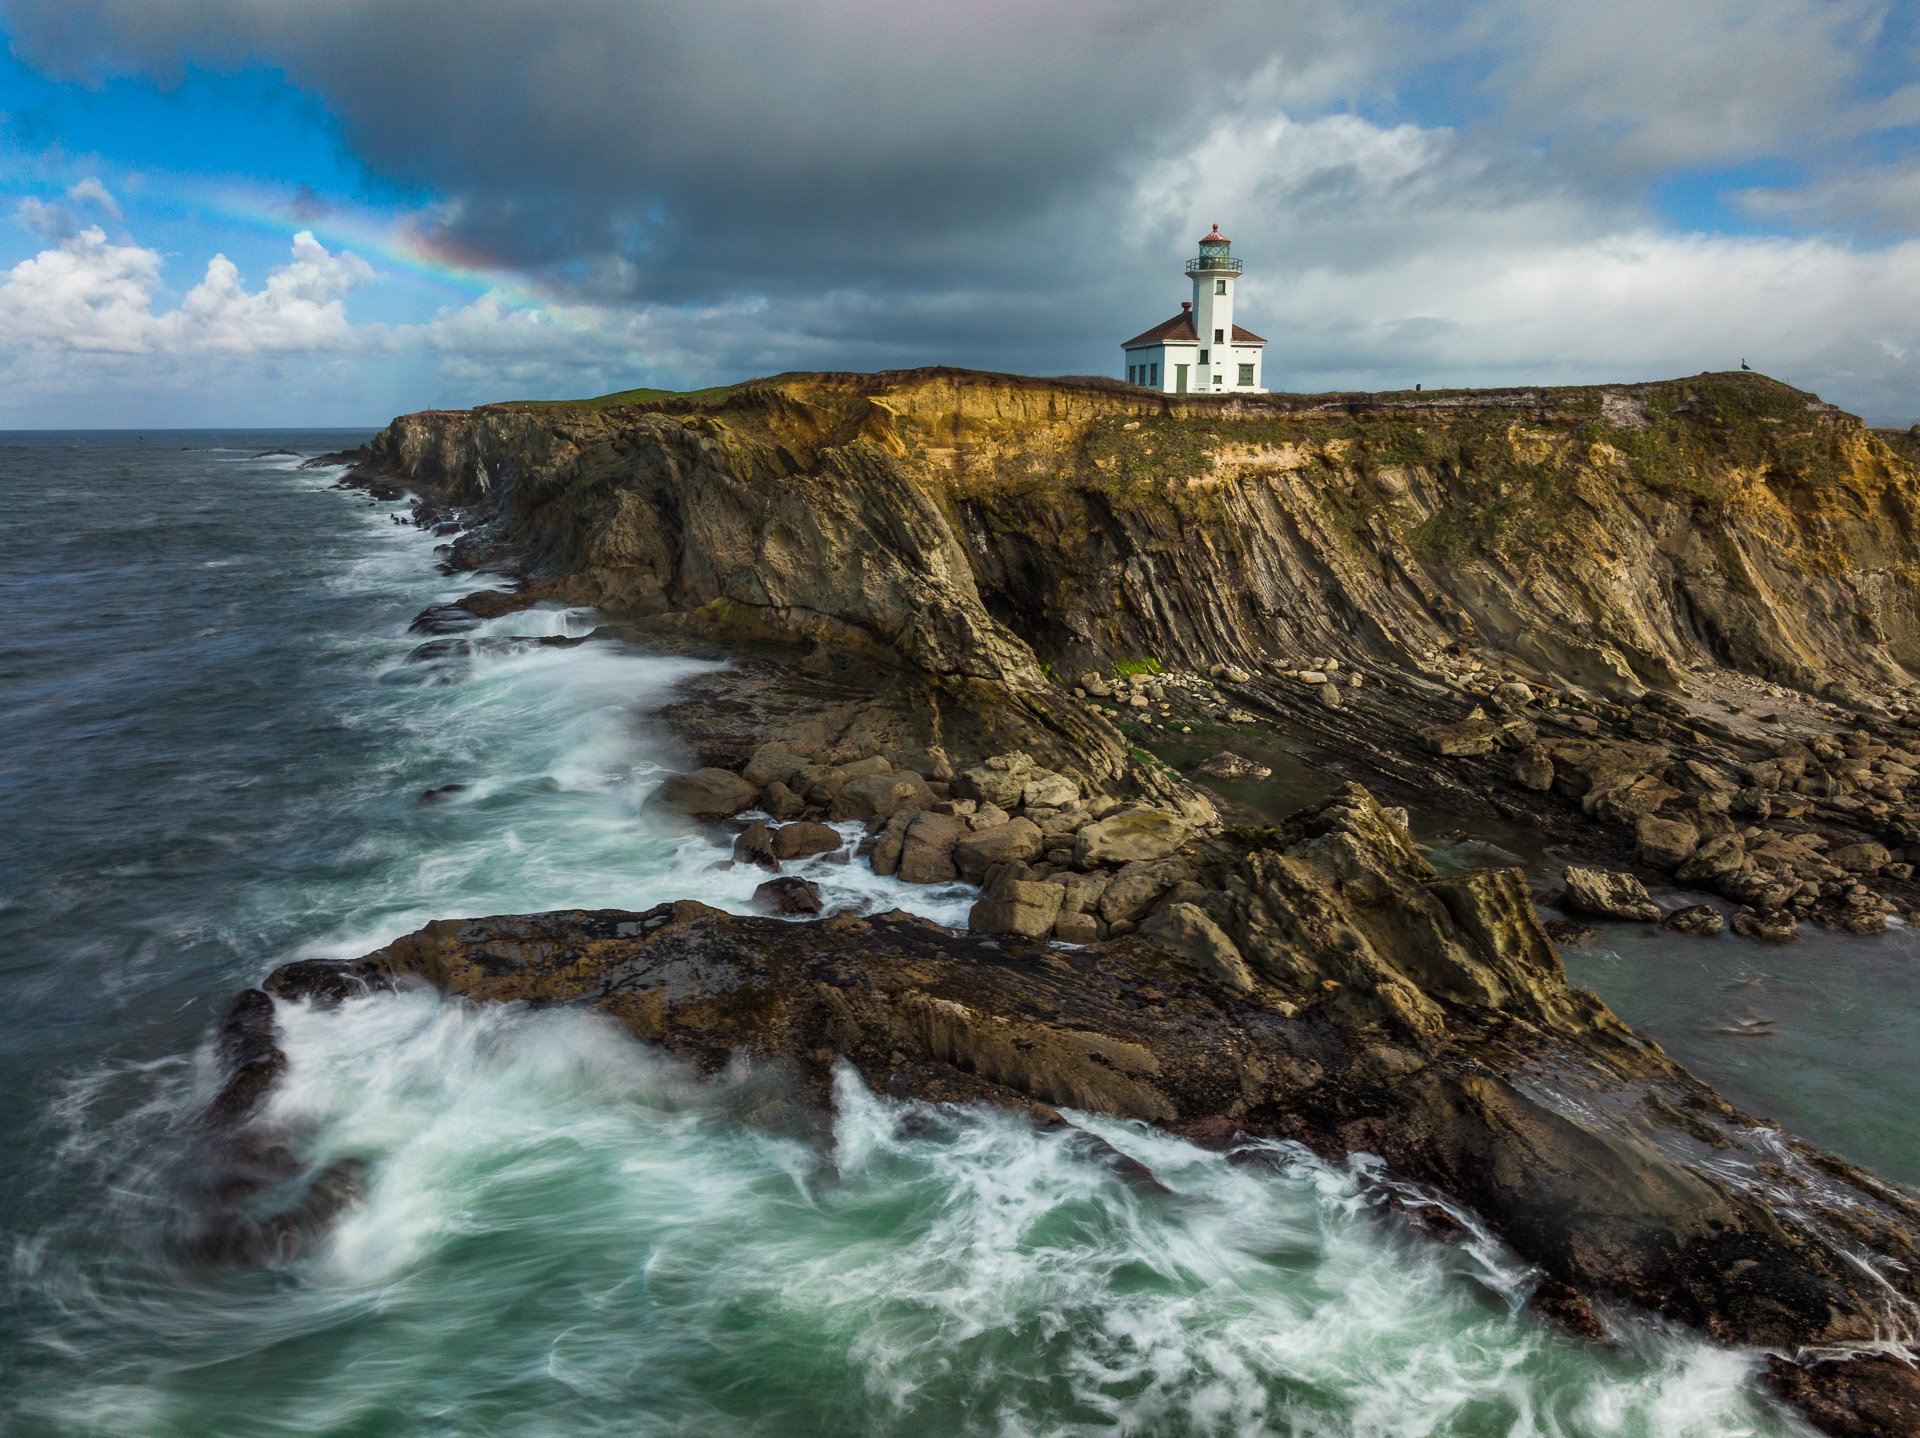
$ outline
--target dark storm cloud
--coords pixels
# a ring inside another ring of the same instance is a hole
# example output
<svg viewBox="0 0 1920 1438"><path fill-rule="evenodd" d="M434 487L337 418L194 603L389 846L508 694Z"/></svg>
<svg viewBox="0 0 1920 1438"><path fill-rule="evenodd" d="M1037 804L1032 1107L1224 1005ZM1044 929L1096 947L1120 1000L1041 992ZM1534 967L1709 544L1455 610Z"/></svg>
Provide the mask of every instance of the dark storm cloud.
<svg viewBox="0 0 1920 1438"><path fill-rule="evenodd" d="M857 282L883 288L1002 274L1017 246L1068 243L1084 231L1067 217L1179 134L1198 133L1248 86L1316 104L1389 74L1418 8L1384 0L1358 7L1293 0L1195 5L980 0L939 5L859 0L804 4L741 0L685 5L582 0L559 6L504 0L275 4L252 0L14 0L9 13L28 59L72 75L132 68L161 76L187 63L273 63L328 104L359 157L384 175L447 197L428 237L451 254L576 280L584 292L676 300L737 290L816 289Z"/></svg>

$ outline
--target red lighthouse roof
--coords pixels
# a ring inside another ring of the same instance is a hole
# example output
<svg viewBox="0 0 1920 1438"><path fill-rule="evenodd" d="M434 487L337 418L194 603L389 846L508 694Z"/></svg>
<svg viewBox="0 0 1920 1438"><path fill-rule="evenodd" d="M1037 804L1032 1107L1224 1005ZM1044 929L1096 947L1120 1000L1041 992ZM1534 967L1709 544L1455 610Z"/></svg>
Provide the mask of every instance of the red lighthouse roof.
<svg viewBox="0 0 1920 1438"><path fill-rule="evenodd" d="M1227 237L1220 233L1215 221L1209 233L1201 238L1200 244L1215 243L1230 243Z"/></svg>

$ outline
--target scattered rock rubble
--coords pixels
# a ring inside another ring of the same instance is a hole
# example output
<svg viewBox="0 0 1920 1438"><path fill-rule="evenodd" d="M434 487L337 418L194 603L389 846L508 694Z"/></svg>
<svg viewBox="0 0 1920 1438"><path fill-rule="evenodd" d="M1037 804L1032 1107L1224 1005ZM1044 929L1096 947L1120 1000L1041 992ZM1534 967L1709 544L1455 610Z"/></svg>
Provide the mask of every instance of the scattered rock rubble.
<svg viewBox="0 0 1920 1438"><path fill-rule="evenodd" d="M733 841L733 859L778 872L783 864L837 852L849 844L834 823L865 822L865 833L851 846L878 874L921 886L965 881L982 887L969 918L970 931L1085 943L1130 932L1163 905L1193 910L1180 890L1194 887L1195 866L1181 851L1221 828L1211 806L1196 794L1180 811L1083 791L1078 778L1042 767L1024 752L999 754L954 773L941 759L930 762L933 778L878 755L825 764L775 744L756 749L740 773L712 767L667 779L651 801L702 823L744 820ZM1168 947L1191 955L1209 971L1236 973L1237 955L1202 910L1169 918L1155 930ZM818 893L803 897L798 877L786 876L762 885L756 896L762 907L781 913L818 913Z"/></svg>

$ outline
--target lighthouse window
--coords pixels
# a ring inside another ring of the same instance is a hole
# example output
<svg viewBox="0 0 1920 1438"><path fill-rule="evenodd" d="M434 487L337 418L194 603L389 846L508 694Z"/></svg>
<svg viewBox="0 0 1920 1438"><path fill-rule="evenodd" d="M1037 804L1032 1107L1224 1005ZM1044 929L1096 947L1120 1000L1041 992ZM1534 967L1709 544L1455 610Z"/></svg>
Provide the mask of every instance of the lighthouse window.
<svg viewBox="0 0 1920 1438"><path fill-rule="evenodd" d="M1254 384L1254 364L1239 364L1238 369L1238 384L1242 386L1250 386Z"/></svg>
<svg viewBox="0 0 1920 1438"><path fill-rule="evenodd" d="M1216 295L1224 295L1227 291L1227 285L1225 279L1216 279Z"/></svg>
<svg viewBox="0 0 1920 1438"><path fill-rule="evenodd" d="M1201 349L1198 355L1198 364L1205 365L1210 362L1210 351L1206 349Z"/></svg>
<svg viewBox="0 0 1920 1438"><path fill-rule="evenodd" d="M1217 344L1224 343L1224 330L1220 328L1216 328L1214 332L1214 342Z"/></svg>

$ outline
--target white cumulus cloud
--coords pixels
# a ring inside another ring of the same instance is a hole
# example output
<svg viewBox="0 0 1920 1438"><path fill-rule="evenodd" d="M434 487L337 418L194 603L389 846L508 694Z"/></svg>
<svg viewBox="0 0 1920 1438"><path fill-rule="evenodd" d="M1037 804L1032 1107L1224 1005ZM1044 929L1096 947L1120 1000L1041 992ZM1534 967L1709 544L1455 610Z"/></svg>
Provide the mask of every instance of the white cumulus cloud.
<svg viewBox="0 0 1920 1438"><path fill-rule="evenodd" d="M160 308L163 260L157 251L134 244L112 243L102 228L93 224L64 237L58 244L14 265L0 285L0 344L9 348L176 355L209 352L265 354L313 353L355 347L371 332L349 323L343 297L374 278L372 267L349 251L334 255L304 230L294 238L291 263L273 271L262 288L248 291L233 263L223 255L213 256L203 277L174 308Z"/></svg>

